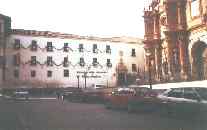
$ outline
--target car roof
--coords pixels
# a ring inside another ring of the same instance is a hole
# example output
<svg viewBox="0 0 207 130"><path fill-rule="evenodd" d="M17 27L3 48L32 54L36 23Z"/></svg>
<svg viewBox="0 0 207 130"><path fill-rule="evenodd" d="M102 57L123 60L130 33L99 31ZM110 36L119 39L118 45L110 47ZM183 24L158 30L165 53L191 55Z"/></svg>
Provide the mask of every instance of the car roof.
<svg viewBox="0 0 207 130"><path fill-rule="evenodd" d="M153 84L152 87L154 89L163 89L178 88L191 88L189 87L198 88L207 88L207 80L203 80L205 81L199 81L185 82L168 83L158 84ZM150 85L140 85L142 86L140 87L144 87L146 86L146 87Z"/></svg>

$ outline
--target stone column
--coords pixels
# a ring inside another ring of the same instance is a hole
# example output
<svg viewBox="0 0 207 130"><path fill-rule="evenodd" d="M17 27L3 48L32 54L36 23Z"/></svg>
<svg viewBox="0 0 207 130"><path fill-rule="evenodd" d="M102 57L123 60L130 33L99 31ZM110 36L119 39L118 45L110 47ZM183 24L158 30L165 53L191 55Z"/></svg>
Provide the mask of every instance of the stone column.
<svg viewBox="0 0 207 130"><path fill-rule="evenodd" d="M189 64L188 59L189 61L188 57L188 53L187 55L188 51L187 40L187 36L180 36L179 41L179 46L180 54L179 59L180 57L181 71L181 77L183 80L187 80L189 78L188 74Z"/></svg>
<svg viewBox="0 0 207 130"><path fill-rule="evenodd" d="M156 77L159 82L162 78L162 62L161 64L162 60L161 48L162 50L160 43L157 43L157 45L155 49L155 58L156 72Z"/></svg>
<svg viewBox="0 0 207 130"><path fill-rule="evenodd" d="M166 35L167 49L167 55L168 69L168 73L170 80L174 80L174 70L175 66L174 68L173 54L173 41L172 37L168 34Z"/></svg>

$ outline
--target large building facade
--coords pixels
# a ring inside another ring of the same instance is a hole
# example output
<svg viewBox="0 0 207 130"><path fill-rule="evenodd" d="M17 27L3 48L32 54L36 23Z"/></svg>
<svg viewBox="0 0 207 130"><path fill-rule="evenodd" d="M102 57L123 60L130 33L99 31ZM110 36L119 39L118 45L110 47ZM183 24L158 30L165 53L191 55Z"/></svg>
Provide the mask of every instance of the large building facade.
<svg viewBox="0 0 207 130"><path fill-rule="evenodd" d="M194 80L200 80L207 79L207 61L206 57L207 51L207 27L207 1L205 0L152 0L151 4L144 10L145 32L144 42L145 46L146 60L145 65L147 69L152 71L152 77L154 81L171 81Z"/></svg>
<svg viewBox="0 0 207 130"><path fill-rule="evenodd" d="M45 31L24 30L18 29L12 29L7 41L6 50L6 69L5 67L6 75L5 84L12 86L22 86L55 87L78 87L82 88L87 87L91 87L95 84L104 85L107 87L111 87L133 83L137 77L137 73L144 69L144 49L141 39L125 37L120 37L104 38L81 36L71 34L67 34Z"/></svg>

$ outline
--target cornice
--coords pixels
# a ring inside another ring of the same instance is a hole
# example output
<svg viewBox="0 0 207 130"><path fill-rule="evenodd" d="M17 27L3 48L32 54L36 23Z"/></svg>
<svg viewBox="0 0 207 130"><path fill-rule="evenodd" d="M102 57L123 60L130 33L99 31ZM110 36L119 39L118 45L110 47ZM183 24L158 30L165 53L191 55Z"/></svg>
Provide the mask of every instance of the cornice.
<svg viewBox="0 0 207 130"><path fill-rule="evenodd" d="M39 37L56 38L66 39L83 40L97 41L106 42L112 42L119 43L123 42L121 43L138 44L142 44L142 42L143 40L139 38L129 37L124 36L120 37L115 37L103 38L91 36L83 36L72 34L62 33L58 32L44 31L31 30L17 29L12 29L11 35L12 34L17 35L30 36Z"/></svg>

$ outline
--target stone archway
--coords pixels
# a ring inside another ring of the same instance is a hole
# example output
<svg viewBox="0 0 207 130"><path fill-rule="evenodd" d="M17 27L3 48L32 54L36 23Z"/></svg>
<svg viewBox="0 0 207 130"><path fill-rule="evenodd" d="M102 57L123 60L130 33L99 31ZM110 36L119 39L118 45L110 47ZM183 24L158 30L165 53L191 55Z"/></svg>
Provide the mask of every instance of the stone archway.
<svg viewBox="0 0 207 130"><path fill-rule="evenodd" d="M192 47L191 53L192 57L192 75L193 79L198 80L203 80L207 78L207 64L206 60L207 56L207 44L205 42L201 41L197 41L197 43L196 41Z"/></svg>

